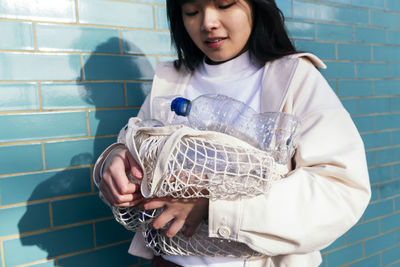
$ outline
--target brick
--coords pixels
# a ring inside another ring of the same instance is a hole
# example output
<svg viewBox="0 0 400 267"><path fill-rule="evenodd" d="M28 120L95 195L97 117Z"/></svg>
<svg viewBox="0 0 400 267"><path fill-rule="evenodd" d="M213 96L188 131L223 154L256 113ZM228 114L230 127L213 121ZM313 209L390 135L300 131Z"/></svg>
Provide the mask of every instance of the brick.
<svg viewBox="0 0 400 267"><path fill-rule="evenodd" d="M380 255L376 255L371 257L363 259L362 260L355 263L349 265L349 267L362 267L371 266L369 267L377 266L375 267L380 266Z"/></svg>
<svg viewBox="0 0 400 267"><path fill-rule="evenodd" d="M129 249L129 242L122 244L92 251L87 252L59 259L58 262L59 266L94 266L98 267L121 266L131 266L138 263L138 258L131 255L126 251Z"/></svg>
<svg viewBox="0 0 400 267"><path fill-rule="evenodd" d="M365 44L369 43L384 44L386 43L386 34L385 30L381 29L372 28L366 27L355 27L355 41L359 43L363 43Z"/></svg>
<svg viewBox="0 0 400 267"><path fill-rule="evenodd" d="M127 86L127 105L130 106L141 106L144 101L146 96L150 93L152 85L152 82L136 82L132 83L127 83L126 88Z"/></svg>
<svg viewBox="0 0 400 267"><path fill-rule="evenodd" d="M400 213L396 213L398 214L391 215L387 217L381 219L381 226L382 232L390 231L391 230L399 227L400 217Z"/></svg>
<svg viewBox="0 0 400 267"><path fill-rule="evenodd" d="M391 247L395 245L395 234L396 233L392 232L391 233L385 234L381 236L370 239L366 241L365 242L365 252L367 256L379 251L384 250Z"/></svg>
<svg viewBox="0 0 400 267"><path fill-rule="evenodd" d="M346 245L347 241L346 240L346 235L348 234L344 235L343 235L337 239L330 245L326 248L321 251L323 254L323 252L332 250Z"/></svg>
<svg viewBox="0 0 400 267"><path fill-rule="evenodd" d="M367 62L369 63L356 63L356 67L357 71L356 70L357 75L355 75L359 78L385 78L389 77L388 73L387 64L383 63L373 63Z"/></svg>
<svg viewBox="0 0 400 267"><path fill-rule="evenodd" d="M390 44L400 45L400 31L398 30L388 30L386 31L387 35L387 43Z"/></svg>
<svg viewBox="0 0 400 267"><path fill-rule="evenodd" d="M379 198L379 189L378 187L380 186L376 185L372 185L371 188L371 196L370 201L377 201Z"/></svg>
<svg viewBox="0 0 400 267"><path fill-rule="evenodd" d="M388 77L391 78L396 78L400 77L400 64L388 64Z"/></svg>
<svg viewBox="0 0 400 267"><path fill-rule="evenodd" d="M333 7L332 7L328 5L317 4L309 2L298 1L294 0L296 1L293 1L293 17L303 19L324 20L332 21L333 19Z"/></svg>
<svg viewBox="0 0 400 267"><path fill-rule="evenodd" d="M8 83L0 84L0 111L28 110L36 110L40 108L39 104L38 89L37 85L34 83Z"/></svg>
<svg viewBox="0 0 400 267"><path fill-rule="evenodd" d="M171 40L169 32L146 31L132 30L122 30L123 45L123 49L124 53L143 54L153 54L170 55L175 54L171 46Z"/></svg>
<svg viewBox="0 0 400 267"><path fill-rule="evenodd" d="M137 3L109 1L105 0L81 0L78 2L79 14L79 22L82 23L104 25L128 27L136 27L150 29L154 29L153 14L153 7L150 5ZM111 9L114 12L110 12Z"/></svg>
<svg viewBox="0 0 400 267"><path fill-rule="evenodd" d="M290 38L301 39L313 40L314 39L314 35L315 27L314 23L303 22L295 21L286 21L285 23L288 30L288 35L289 33Z"/></svg>
<svg viewBox="0 0 400 267"><path fill-rule="evenodd" d="M400 251L400 247L398 244L397 246L384 252L382 252L382 266L386 266L394 262L398 262L399 260ZM396 265L392 265L390 266L394 266Z"/></svg>
<svg viewBox="0 0 400 267"><path fill-rule="evenodd" d="M400 114L390 114L386 115L382 115L376 116L376 130L384 130L389 129L398 128L398 125L400 125Z"/></svg>
<svg viewBox="0 0 400 267"><path fill-rule="evenodd" d="M358 224L350 229L347 233L347 237L348 243L353 243L362 240L371 236L378 235L380 231L379 230L379 222L380 221L376 220L370 222Z"/></svg>
<svg viewBox="0 0 400 267"><path fill-rule="evenodd" d="M16 19L37 20L43 20L57 22L73 22L76 20L75 15L75 0L56 0L52 1L30 0L14 0L12 1L2 1L0 4L0 18Z"/></svg>
<svg viewBox="0 0 400 267"><path fill-rule="evenodd" d="M95 227L96 245L98 246L102 246L117 242L125 241L126 240L130 241L133 237L134 233L126 229L113 218L114 219L108 220L106 220L95 223Z"/></svg>
<svg viewBox="0 0 400 267"><path fill-rule="evenodd" d="M391 13L380 11L371 10L371 25L379 26L382 27L386 27L395 28L399 26L399 23L400 19L399 15Z"/></svg>
<svg viewBox="0 0 400 267"><path fill-rule="evenodd" d="M56 264L54 260L50 260L42 263L35 264L31 264L28 266L33 267L52 267L56 266Z"/></svg>
<svg viewBox="0 0 400 267"><path fill-rule="evenodd" d="M335 47L333 43L327 43L307 41L296 41L295 44L297 49L303 51L307 51L312 53L318 56L319 58L324 59L336 59L335 51Z"/></svg>
<svg viewBox="0 0 400 267"><path fill-rule="evenodd" d="M292 10L292 1L290 0L277 0L275 1L278 7L283 13L285 18L294 16L293 15Z"/></svg>
<svg viewBox="0 0 400 267"><path fill-rule="evenodd" d="M0 220L0 236L4 236L22 233L38 230L44 229L50 227L50 223L49 210L48 203L38 203L40 204L35 204L17 207L5 208L0 208L0 218L8 218L5 220Z"/></svg>
<svg viewBox="0 0 400 267"><path fill-rule="evenodd" d="M396 132L392 132L392 143L393 145L397 145L400 144L400 131L394 131Z"/></svg>
<svg viewBox="0 0 400 267"><path fill-rule="evenodd" d="M339 97L343 97L362 96L369 96L373 95L372 85L372 81L366 80L340 80L342 81L338 81L338 93Z"/></svg>
<svg viewBox="0 0 400 267"><path fill-rule="evenodd" d="M42 153L41 144L27 144L29 145L7 146L0 146L0 155L2 166L0 169L0 174L5 174L23 172L35 171L43 169Z"/></svg>
<svg viewBox="0 0 400 267"><path fill-rule="evenodd" d="M374 60L381 61L400 61L400 47L388 46L375 46L373 47L374 51L373 53L374 57Z"/></svg>
<svg viewBox="0 0 400 267"><path fill-rule="evenodd" d="M386 10L393 11L395 11L400 12L400 2L397 0L386 0Z"/></svg>
<svg viewBox="0 0 400 267"><path fill-rule="evenodd" d="M126 80L149 79L153 78L156 61L155 57L141 56L113 55L83 55L84 63L84 67L83 69L86 80Z"/></svg>
<svg viewBox="0 0 400 267"><path fill-rule="evenodd" d="M40 23L36 25L37 45L39 50L44 51L60 51L83 52L98 52L120 53L119 31L115 29L105 29L99 28L78 26L60 25Z"/></svg>
<svg viewBox="0 0 400 267"><path fill-rule="evenodd" d="M61 168L71 166L76 166L88 164L93 164L103 151L110 145L116 141L116 137L111 138L95 138L78 140L66 141L49 142L45 143L44 147L46 158L45 162L48 169L57 168Z"/></svg>
<svg viewBox="0 0 400 267"><path fill-rule="evenodd" d="M338 59L341 60L371 60L371 48L369 45L349 44L338 44Z"/></svg>
<svg viewBox="0 0 400 267"><path fill-rule="evenodd" d="M355 245L349 246L345 248L332 252L327 255L329 266L338 266L352 261L361 258L363 255L363 251L362 246L361 244L357 244Z"/></svg>
<svg viewBox="0 0 400 267"><path fill-rule="evenodd" d="M45 172L0 178L0 188L2 205L6 205L30 201L34 201L57 197L86 193L91 192L90 179L90 168L74 168L76 169L71 169L59 171Z"/></svg>
<svg viewBox="0 0 400 267"><path fill-rule="evenodd" d="M92 225L88 224L69 228L25 236L20 238L7 240L3 241L5 262L6 266L12 266L57 256L69 253L77 252L83 250L93 248L93 236Z"/></svg>
<svg viewBox="0 0 400 267"><path fill-rule="evenodd" d="M390 198L389 200L385 200L371 204L369 204L369 205L364 213L363 218L365 220L367 220L383 216L389 214L393 212L393 202Z"/></svg>
<svg viewBox="0 0 400 267"><path fill-rule="evenodd" d="M94 195L86 196L69 199L57 200L51 202L52 213L53 217L53 223L55 227L60 226L91 220L99 219L99 218L112 216L112 212L110 208L101 200L97 194Z"/></svg>
<svg viewBox="0 0 400 267"><path fill-rule="evenodd" d="M343 79L351 79L355 77L354 69L354 65L353 63L343 62L325 62L327 66L327 70L321 70L321 73L328 79L340 78Z"/></svg>
<svg viewBox="0 0 400 267"><path fill-rule="evenodd" d="M53 112L51 113L17 114L8 114L0 116L0 124L5 128L0 133L0 142L11 141L34 140L38 140L52 138L87 136L86 116L85 112Z"/></svg>
<svg viewBox="0 0 400 267"><path fill-rule="evenodd" d="M393 167L391 166L383 166L379 167L371 168L368 170L369 172L370 179L372 183L376 183L385 181L393 179L392 174Z"/></svg>
<svg viewBox="0 0 400 267"><path fill-rule="evenodd" d="M334 21L338 22L354 24L359 24L368 25L369 23L369 13L367 9L350 7L348 6L335 6L334 9L334 17L335 15Z"/></svg>
<svg viewBox="0 0 400 267"><path fill-rule="evenodd" d="M370 8L378 8L383 9L384 7L384 1L380 0L353 0L353 5L362 6Z"/></svg>
<svg viewBox="0 0 400 267"><path fill-rule="evenodd" d="M325 0L325 2L330 2L338 4L337 3L349 4L349 5L351 4L351 0Z"/></svg>
<svg viewBox="0 0 400 267"><path fill-rule="evenodd" d="M118 110L107 110L91 111L89 112L90 130L92 136L111 135L118 134L122 127L124 127L128 122L129 118L137 115L138 109L122 109Z"/></svg>
<svg viewBox="0 0 400 267"><path fill-rule="evenodd" d="M381 147L390 146L391 144L391 136L390 132L382 132L378 133L373 133L365 134L361 135L362 139L363 139L364 143L366 149L377 148Z"/></svg>
<svg viewBox="0 0 400 267"><path fill-rule="evenodd" d="M397 165L393 165L393 168L394 178L400 178L400 164L395 164Z"/></svg>
<svg viewBox="0 0 400 267"><path fill-rule="evenodd" d="M359 99L359 112L362 114L375 113L379 113L390 112L390 98L361 98L363 99Z"/></svg>
<svg viewBox="0 0 400 267"><path fill-rule="evenodd" d="M161 6L157 6L156 9L156 25L157 29L165 30L169 30L169 23L167 17L166 7Z"/></svg>
<svg viewBox="0 0 400 267"><path fill-rule="evenodd" d="M374 94L377 95L395 95L400 94L400 80L377 80L373 82L375 87Z"/></svg>
<svg viewBox="0 0 400 267"><path fill-rule="evenodd" d="M389 100L391 100L391 111L394 112L400 111L400 97L393 97Z"/></svg>
<svg viewBox="0 0 400 267"><path fill-rule="evenodd" d="M41 92L43 109L64 109L87 108L102 108L119 107L124 106L124 99L123 84L121 83L103 82L101 83L45 83L41 85Z"/></svg>
<svg viewBox="0 0 400 267"><path fill-rule="evenodd" d="M0 80L45 80L75 80L80 79L80 59L79 55L66 55L23 53L0 53L0 62L7 64L7 68L3 69L0 73Z"/></svg>
<svg viewBox="0 0 400 267"><path fill-rule="evenodd" d="M0 49L21 50L34 50L33 41L33 32L32 23L26 22L1 21L0 21L0 32L7 38L2 38L2 41L0 43ZM0 5L0 11L1 9L1 3Z"/></svg>
<svg viewBox="0 0 400 267"><path fill-rule="evenodd" d="M344 99L346 100L341 100L342 103L345 108L351 115L353 114L357 114L358 112L357 104L358 100L354 99Z"/></svg>
<svg viewBox="0 0 400 267"><path fill-rule="evenodd" d="M353 28L354 27L345 25L329 24L325 24L319 23L317 24L316 25L316 38L320 40L342 41L353 41Z"/></svg>
<svg viewBox="0 0 400 267"><path fill-rule="evenodd" d="M380 150L377 152L378 164L383 164L390 163L395 161L399 161L397 160L400 159L400 148L388 148L386 149Z"/></svg>
<svg viewBox="0 0 400 267"><path fill-rule="evenodd" d="M375 151L367 151L366 153L366 157L368 166L373 166L377 164L377 152Z"/></svg>
<svg viewBox="0 0 400 267"><path fill-rule="evenodd" d="M363 117L354 117L353 120L358 130L358 131L362 132L367 131L372 131L374 128L374 117L372 116L365 116Z"/></svg>
<svg viewBox="0 0 400 267"><path fill-rule="evenodd" d="M381 198L386 198L395 196L400 194L400 180L398 180L394 181L385 183L379 185L380 193Z"/></svg>

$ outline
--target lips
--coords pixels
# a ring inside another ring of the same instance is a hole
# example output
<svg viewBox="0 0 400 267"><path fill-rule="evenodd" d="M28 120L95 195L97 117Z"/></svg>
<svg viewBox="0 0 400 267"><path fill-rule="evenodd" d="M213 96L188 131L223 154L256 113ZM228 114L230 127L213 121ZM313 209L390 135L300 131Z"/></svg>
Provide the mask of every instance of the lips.
<svg viewBox="0 0 400 267"><path fill-rule="evenodd" d="M227 37L217 37L213 38L207 38L205 42L208 48L212 49L216 49L220 48L222 44L223 44L225 39L227 39Z"/></svg>
<svg viewBox="0 0 400 267"><path fill-rule="evenodd" d="M218 42L226 39L226 37L216 37L212 38L207 38L205 42L208 43L218 43Z"/></svg>

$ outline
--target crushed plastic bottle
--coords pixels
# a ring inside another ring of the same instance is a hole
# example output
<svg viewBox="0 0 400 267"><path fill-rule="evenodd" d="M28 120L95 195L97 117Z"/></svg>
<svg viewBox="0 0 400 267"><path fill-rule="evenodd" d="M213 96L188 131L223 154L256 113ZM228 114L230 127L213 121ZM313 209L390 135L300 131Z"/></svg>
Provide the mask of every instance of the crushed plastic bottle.
<svg viewBox="0 0 400 267"><path fill-rule="evenodd" d="M240 139L262 150L274 151L282 157L279 161L284 161L293 155L294 151L292 142L294 137L295 131L298 125L298 121L294 116L280 112L257 113L254 109L242 102L224 95L216 95L206 94L191 100L178 96L167 96L154 98L153 107L157 119L164 119L168 117L167 124L185 124L195 129L221 132ZM168 108L176 114L168 114Z"/></svg>

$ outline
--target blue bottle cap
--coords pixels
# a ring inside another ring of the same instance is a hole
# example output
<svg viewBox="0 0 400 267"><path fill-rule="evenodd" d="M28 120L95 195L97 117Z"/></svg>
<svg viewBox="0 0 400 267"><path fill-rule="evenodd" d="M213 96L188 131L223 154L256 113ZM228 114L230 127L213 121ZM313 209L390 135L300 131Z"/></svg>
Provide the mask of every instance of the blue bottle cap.
<svg viewBox="0 0 400 267"><path fill-rule="evenodd" d="M178 97L174 99L173 100L171 103L171 111L175 111L176 114L182 116L188 116L190 112L191 108L191 101L185 98L181 97Z"/></svg>

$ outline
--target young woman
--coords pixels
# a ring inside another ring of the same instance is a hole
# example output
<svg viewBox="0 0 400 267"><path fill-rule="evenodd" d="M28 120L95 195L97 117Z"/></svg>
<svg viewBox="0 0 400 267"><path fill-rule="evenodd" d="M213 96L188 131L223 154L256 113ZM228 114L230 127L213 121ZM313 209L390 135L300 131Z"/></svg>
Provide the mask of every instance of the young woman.
<svg viewBox="0 0 400 267"><path fill-rule="evenodd" d="M152 91L145 101L138 115L142 119L154 118L151 104L153 97L180 94L191 100L202 94L223 94L244 102L259 112L284 112L295 115L301 122L296 153L288 166L289 174L273 186L267 194L254 197L228 200L154 198L143 200L138 186L129 182L126 174L128 170L137 179L142 179L142 171L124 145L116 143L108 148L99 158L94 169L94 177L106 201L115 206L124 207L141 204L146 209L165 208L152 224L157 230L170 222L166 235L172 237L183 228L183 234L191 236L201 221L207 218L209 226L209 237L216 237L244 243L264 256L250 259L173 256L156 257L153 261L154 266L271 266L314 267L321 263L320 249L325 248L357 222L367 205L370 197L370 189L365 154L362 141L351 119L330 87L315 67L326 67L318 58L310 54L296 52L285 31L282 15L274 0L166 0L172 38L177 50L178 60L173 63L160 63L155 74ZM129 252L138 256L152 258L152 253L145 249L143 240L136 234Z"/></svg>

